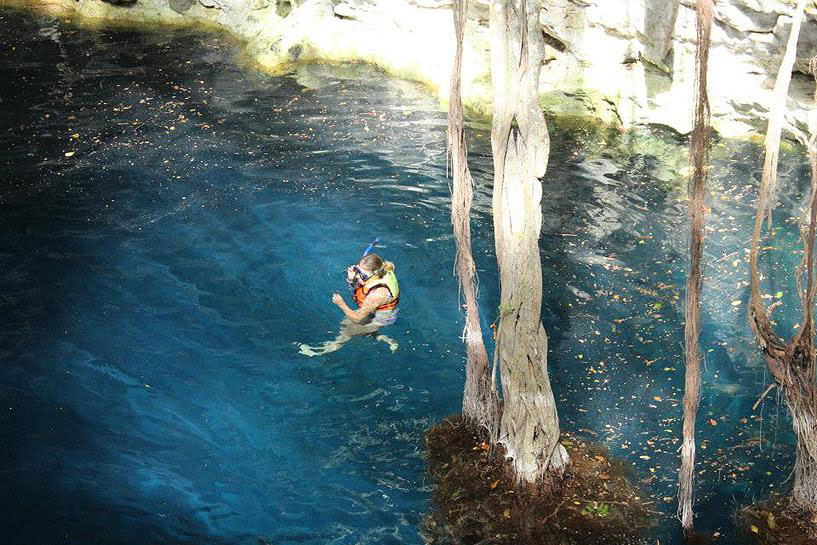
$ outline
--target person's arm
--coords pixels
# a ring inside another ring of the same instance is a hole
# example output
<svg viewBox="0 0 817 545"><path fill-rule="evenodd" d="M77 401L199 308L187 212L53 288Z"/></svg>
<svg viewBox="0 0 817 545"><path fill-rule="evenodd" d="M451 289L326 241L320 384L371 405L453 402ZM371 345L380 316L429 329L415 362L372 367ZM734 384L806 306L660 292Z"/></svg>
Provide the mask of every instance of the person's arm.
<svg viewBox="0 0 817 545"><path fill-rule="evenodd" d="M351 308L346 304L341 295L337 293L333 294L333 301L343 312L345 316L355 323L362 323L381 305L387 302L390 298L390 294L388 289L384 287L379 287L368 294L363 304L360 308L355 310Z"/></svg>

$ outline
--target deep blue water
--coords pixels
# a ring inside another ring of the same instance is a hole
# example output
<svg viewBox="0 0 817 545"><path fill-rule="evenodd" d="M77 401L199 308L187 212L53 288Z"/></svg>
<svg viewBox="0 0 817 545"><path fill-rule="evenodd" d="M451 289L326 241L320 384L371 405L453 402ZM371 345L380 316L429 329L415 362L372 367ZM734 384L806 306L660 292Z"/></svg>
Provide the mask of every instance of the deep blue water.
<svg viewBox="0 0 817 545"><path fill-rule="evenodd" d="M300 67L288 77L268 77L236 62L236 47L219 36L182 31L87 30L43 17L0 11L0 161L3 167L0 219L0 538L3 544L193 543L423 543L417 527L429 509L432 486L425 474L423 432L459 408L464 366L445 163L445 111L420 88L358 65ZM659 524L649 543L679 543L674 499L682 389L682 302L687 239L682 182L664 168L684 139L657 127L620 134L556 130L544 193L542 246L545 282L544 322L550 337L550 371L564 429L601 442L630 462L650 497ZM769 381L746 323L747 255L760 155L753 145L730 143L716 147L710 184L703 338L706 362L700 420L698 527L730 544L741 543L729 523L733 508L784 489L792 452L788 421L773 395L753 413L752 404ZM296 344L333 338L340 316L329 297L344 288L344 271L376 234L384 238L378 252L396 263L402 290L400 320L387 331L401 344L397 354L370 338L358 340L324 359L302 357ZM799 318L789 272L799 258L791 220L807 186L805 163L796 152L783 155L776 249L763 255L772 301L780 290L785 306L775 313L789 333ZM490 156L486 128L474 125L469 135L478 187L474 215L475 256L480 270L483 319L490 323L498 302L490 216Z"/></svg>

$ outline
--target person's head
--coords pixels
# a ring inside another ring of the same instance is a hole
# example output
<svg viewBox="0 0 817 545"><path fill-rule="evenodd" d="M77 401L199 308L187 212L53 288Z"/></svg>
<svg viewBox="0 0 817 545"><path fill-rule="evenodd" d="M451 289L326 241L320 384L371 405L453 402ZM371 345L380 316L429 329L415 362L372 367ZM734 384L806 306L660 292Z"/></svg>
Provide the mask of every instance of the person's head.
<svg viewBox="0 0 817 545"><path fill-rule="evenodd" d="M394 270L394 264L388 261L384 261L377 254L369 253L360 260L356 267L356 271L360 275L361 279L365 281L372 276L381 277L385 276L388 272Z"/></svg>

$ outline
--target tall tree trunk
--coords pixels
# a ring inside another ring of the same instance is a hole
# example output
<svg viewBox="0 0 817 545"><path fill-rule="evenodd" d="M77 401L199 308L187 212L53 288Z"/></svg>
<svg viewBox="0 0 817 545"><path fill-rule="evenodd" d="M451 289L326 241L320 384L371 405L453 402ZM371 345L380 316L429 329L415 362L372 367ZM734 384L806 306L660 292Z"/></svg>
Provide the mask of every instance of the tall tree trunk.
<svg viewBox="0 0 817 545"><path fill-rule="evenodd" d="M815 357L812 337L811 340L810 366L800 369L800 385L797 395L790 395L787 389L787 404L792 415L797 444L793 498L797 504L808 506L814 515L814 522L817 523L817 376L815 376ZM805 291L801 296L806 302L803 309L803 322L811 324L810 331L813 338L813 313L817 282L813 279L815 230L817 226L817 126L812 125L810 137L807 144L811 170L811 204L808 231L803 238L808 247L799 270L798 280L801 278L804 264L807 277ZM817 55L810 60L810 70L815 80L814 107L817 108ZM798 281L798 288L803 284Z"/></svg>
<svg viewBox="0 0 817 545"><path fill-rule="evenodd" d="M816 398L812 392L811 396L791 395L787 392L786 400L789 411L792 416L795 434L797 439L796 458L794 472L793 501L798 505L807 509L817 516L817 406L815 402Z"/></svg>
<svg viewBox="0 0 817 545"><path fill-rule="evenodd" d="M450 154L452 173L452 192L451 217L457 250L455 261L455 270L459 280L460 290L465 299L466 321L463 336L467 352L466 375L463 399L463 415L473 423L486 428L494 442L497 438L498 426L498 400L496 388L492 381L487 353L483 340L477 301L477 275L471 251L470 213L473 193L473 182L467 162L467 150L464 133L463 110L461 95L461 72L464 26L467 9L467 0L454 0L453 9L456 46L450 93L448 124L448 150Z"/></svg>
<svg viewBox="0 0 817 545"><path fill-rule="evenodd" d="M771 198L776 180L778 151L789 84L806 0L799 0L795 11L783 61L780 67L775 85L775 102L771 110L765 143L765 156L750 254L751 292L749 320L758 342L765 354L768 366L775 381L784 392L787 406L792 419L797 442L793 499L796 504L817 516L817 370L815 366L814 323L813 316L817 284L814 280L814 246L817 223L817 153L815 149L816 134L812 133L808 144L812 175L811 206L801 230L804 248L803 260L797 272L797 286L802 305L803 323L801 330L788 345L774 330L768 312L761 300L757 262L758 247L764 219L771 216ZM806 275L805 287L801 282L804 271Z"/></svg>
<svg viewBox="0 0 817 545"><path fill-rule="evenodd" d="M691 532L693 524L693 514L692 503L694 483L695 445L695 425L700 395L700 355L699 350L700 312L699 308L702 277L702 264L705 210L704 201L709 138L708 115L707 72L712 16L712 0L697 0L697 30L694 122L690 145L690 157L693 167L690 189L691 197L689 204L690 226L690 267L687 279L685 302L685 383L682 455L679 478L679 499L678 514L685 532Z"/></svg>
<svg viewBox="0 0 817 545"><path fill-rule="evenodd" d="M538 241L542 222L541 203L542 191L540 179L545 173L549 148L549 137L538 98L538 79L543 60L544 42L538 25L539 3L534 0L528 10L527 0L493 0L490 7L491 63L494 98L491 136L494 166L493 211L497 258L499 267L501 292L500 315L495 349L501 375L503 402L499 440L506 448L519 481L533 483L547 476L562 475L568 461L566 450L559 442L559 421L547 371L547 337L541 322L542 278Z"/></svg>

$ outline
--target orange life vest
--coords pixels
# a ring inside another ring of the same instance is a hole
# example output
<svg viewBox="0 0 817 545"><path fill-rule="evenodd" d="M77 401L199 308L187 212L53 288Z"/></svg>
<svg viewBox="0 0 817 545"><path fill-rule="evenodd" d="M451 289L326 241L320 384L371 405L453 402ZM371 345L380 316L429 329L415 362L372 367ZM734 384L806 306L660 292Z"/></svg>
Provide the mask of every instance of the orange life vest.
<svg viewBox="0 0 817 545"><path fill-rule="evenodd" d="M375 288L382 286L388 289L392 299L377 307L375 311L390 310L396 308L399 302L399 288L397 288L397 293L395 294L390 284L397 286L396 278L392 279L373 277L362 285L358 285L355 289L353 296L354 301L358 304L358 307L362 307L367 295ZM393 275L393 271L386 274Z"/></svg>

